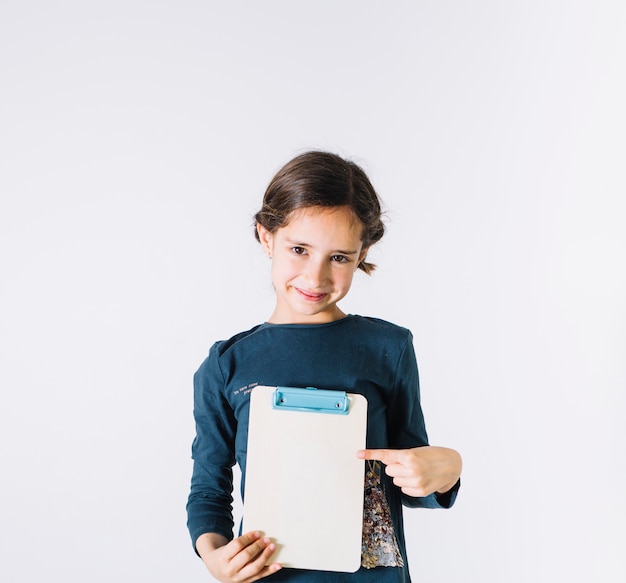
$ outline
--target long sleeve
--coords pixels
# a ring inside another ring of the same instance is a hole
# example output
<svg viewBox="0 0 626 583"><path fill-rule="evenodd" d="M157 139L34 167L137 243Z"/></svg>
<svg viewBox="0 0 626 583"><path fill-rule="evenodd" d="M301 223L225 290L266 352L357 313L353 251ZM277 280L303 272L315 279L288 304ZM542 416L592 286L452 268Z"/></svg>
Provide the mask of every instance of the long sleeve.
<svg viewBox="0 0 626 583"><path fill-rule="evenodd" d="M413 336L409 333L407 342L399 360L393 394L388 411L388 424L391 433L390 438L391 447L400 449L407 448L419 447L428 445L428 438L421 406L418 369L413 344ZM454 503L460 484L460 479L450 491L442 494L434 494L424 497L413 497L401 494L402 504L412 508L418 507L429 508L450 508Z"/></svg>
<svg viewBox="0 0 626 583"><path fill-rule="evenodd" d="M218 360L218 344L211 348L209 355L194 376L194 415L196 430L196 435L192 445L193 469L190 492L187 505L188 527L195 549L195 542L200 535L209 532L219 533L230 540L233 536L232 498L233 480L232 468L235 462L234 447L236 424L232 410L226 400L222 390L224 383Z"/></svg>
<svg viewBox="0 0 626 583"><path fill-rule="evenodd" d="M413 338L411 333L407 331L406 342L400 354L391 391L388 399L387 414L387 422L390 447L400 449L404 449L428 445L428 438L423 414L420 401L420 391L418 370L416 358L413 346Z"/></svg>

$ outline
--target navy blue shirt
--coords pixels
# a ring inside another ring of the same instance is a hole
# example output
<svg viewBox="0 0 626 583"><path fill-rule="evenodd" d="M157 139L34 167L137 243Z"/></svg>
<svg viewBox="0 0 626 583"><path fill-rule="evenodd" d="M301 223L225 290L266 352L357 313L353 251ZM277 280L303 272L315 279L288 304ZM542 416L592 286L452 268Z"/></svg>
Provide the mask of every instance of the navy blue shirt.
<svg viewBox="0 0 626 583"><path fill-rule="evenodd" d="M262 324L213 345L208 356L194 376L194 411L196 434L192 448L194 464L188 503L188 526L193 544L201 534L212 532L233 539L232 495L233 483L232 467L238 462L242 473L242 495L245 481L247 439L250 392L258 385L306 387L340 390L364 395L368 402L367 447L402 449L429 445L420 403L418 374L412 336L409 330L379 319L351 315L328 324ZM452 506L457 488L448 494L416 498L404 496L383 471L382 484L391 512L392 521L404 567L362 568L354 574L285 569L270 577L268 581L330 582L381 581L410 582L403 527L402 506L438 508Z"/></svg>

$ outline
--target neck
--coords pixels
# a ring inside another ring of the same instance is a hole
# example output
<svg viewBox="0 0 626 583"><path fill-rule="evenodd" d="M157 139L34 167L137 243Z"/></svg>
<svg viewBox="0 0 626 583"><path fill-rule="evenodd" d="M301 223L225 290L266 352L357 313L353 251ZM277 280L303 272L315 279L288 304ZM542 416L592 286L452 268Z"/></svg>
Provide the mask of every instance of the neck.
<svg viewBox="0 0 626 583"><path fill-rule="evenodd" d="M336 306L332 312L323 312L311 315L301 314L284 314L281 310L275 309L267 322L271 324L319 324L328 323L342 319L346 317L345 313Z"/></svg>

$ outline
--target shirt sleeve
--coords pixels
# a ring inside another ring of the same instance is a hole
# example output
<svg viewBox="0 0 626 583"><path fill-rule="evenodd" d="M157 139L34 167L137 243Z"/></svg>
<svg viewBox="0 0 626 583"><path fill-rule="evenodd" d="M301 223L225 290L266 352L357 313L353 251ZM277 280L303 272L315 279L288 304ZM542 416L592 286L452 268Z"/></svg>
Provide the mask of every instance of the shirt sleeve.
<svg viewBox="0 0 626 583"><path fill-rule="evenodd" d="M406 341L400 353L392 389L388 402L387 415L387 424L389 435L389 444L391 448L404 449L428 445L428 438L420 401L420 391L418 369L413 344L413 336L407 331Z"/></svg>
<svg viewBox="0 0 626 583"><path fill-rule="evenodd" d="M233 538L232 492L233 488L234 445L236 430L236 423L233 412L223 393L224 380L219 366L218 353L218 344L211 348L209 355L194 375L194 414L196 433L192 446L193 468L190 491L187 504L188 527L194 548L197 538L204 533L219 533L229 540Z"/></svg>
<svg viewBox="0 0 626 583"><path fill-rule="evenodd" d="M390 448L405 449L429 445L420 399L420 392L418 368L414 350L412 333L408 332L407 342L400 356L394 384L394 389L388 412L388 426L390 430ZM425 497L412 497L401 493L403 505L408 507L439 508L449 508L454 504L460 485L460 478L451 490L442 494L434 493Z"/></svg>
<svg viewBox="0 0 626 583"><path fill-rule="evenodd" d="M412 497L402 493L402 499L403 505L412 508L417 507L439 509L448 509L453 506L460 488L461 481L459 477L456 483L448 492L442 493L434 493L425 497Z"/></svg>

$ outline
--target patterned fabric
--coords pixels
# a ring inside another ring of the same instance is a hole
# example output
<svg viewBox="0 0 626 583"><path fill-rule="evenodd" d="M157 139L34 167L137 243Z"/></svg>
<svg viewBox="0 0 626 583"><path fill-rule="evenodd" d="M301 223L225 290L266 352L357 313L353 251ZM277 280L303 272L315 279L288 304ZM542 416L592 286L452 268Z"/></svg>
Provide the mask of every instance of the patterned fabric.
<svg viewBox="0 0 626 583"><path fill-rule="evenodd" d="M377 461L369 461L365 476L365 489L361 565L365 568L370 569L378 566L397 567L403 567L404 565L399 549L392 522L390 509L385 495L381 486L381 463Z"/></svg>

